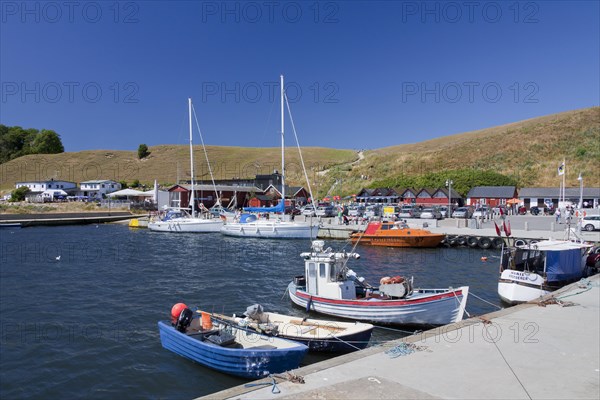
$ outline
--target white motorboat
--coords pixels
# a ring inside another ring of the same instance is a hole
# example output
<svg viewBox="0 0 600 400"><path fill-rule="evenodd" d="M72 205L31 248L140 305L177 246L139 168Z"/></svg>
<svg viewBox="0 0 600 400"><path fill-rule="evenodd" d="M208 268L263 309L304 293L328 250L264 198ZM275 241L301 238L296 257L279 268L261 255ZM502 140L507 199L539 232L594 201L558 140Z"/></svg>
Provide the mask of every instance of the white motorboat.
<svg viewBox="0 0 600 400"><path fill-rule="evenodd" d="M498 294L502 301L509 304L515 304L535 300L558 289L567 284L577 281L586 275L586 262L587 252L592 246L588 244L570 241L545 240L528 244L523 242L519 245L507 246L503 248L500 264L500 278L498 284Z"/></svg>
<svg viewBox="0 0 600 400"><path fill-rule="evenodd" d="M382 324L415 325L444 325L462 320L466 305L469 290L468 286L440 289L413 288L412 278L394 277L383 277L379 287L372 286L347 267L348 259L359 258L358 253L334 252L329 248L324 249L324 241L313 241L312 251L301 254L305 261L305 274L295 278L288 286L288 292L293 303L310 311L355 320L367 321Z"/></svg>

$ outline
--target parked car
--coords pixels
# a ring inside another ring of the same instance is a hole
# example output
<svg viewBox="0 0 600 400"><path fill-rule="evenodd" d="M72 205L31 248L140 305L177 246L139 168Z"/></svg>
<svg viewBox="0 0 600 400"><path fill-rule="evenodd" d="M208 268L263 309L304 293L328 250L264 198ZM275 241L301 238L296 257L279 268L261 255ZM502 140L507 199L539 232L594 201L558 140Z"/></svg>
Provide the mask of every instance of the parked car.
<svg viewBox="0 0 600 400"><path fill-rule="evenodd" d="M318 206L316 212L316 216L325 217L332 217L336 215L336 211L334 207L329 205L330 206Z"/></svg>
<svg viewBox="0 0 600 400"><path fill-rule="evenodd" d="M440 211L438 209L434 208L425 208L421 211L420 215L420 219L442 219L442 215Z"/></svg>
<svg viewBox="0 0 600 400"><path fill-rule="evenodd" d="M439 209L439 211L444 219L448 217L448 206L441 206ZM451 210L450 215L452 215L452 212ZM452 210L452 207L451 209Z"/></svg>
<svg viewBox="0 0 600 400"><path fill-rule="evenodd" d="M361 205L362 206L350 206L348 209L348 215L351 217L362 217L364 214L366 210L366 208L365 207Z"/></svg>
<svg viewBox="0 0 600 400"><path fill-rule="evenodd" d="M491 215L491 209L487 206L481 206L476 208L472 215L472 217L486 217Z"/></svg>
<svg viewBox="0 0 600 400"><path fill-rule="evenodd" d="M471 208L469 207L459 207L452 213L452 217L455 218L464 218L468 219L472 217L473 212Z"/></svg>
<svg viewBox="0 0 600 400"><path fill-rule="evenodd" d="M307 205L302 208L301 214L308 217L312 217L316 216L315 209L313 205L311 204L312 205Z"/></svg>
<svg viewBox="0 0 600 400"><path fill-rule="evenodd" d="M421 213L419 208L415 206L409 205L404 205L406 206L402 206L397 215L400 218L419 218Z"/></svg>
<svg viewBox="0 0 600 400"><path fill-rule="evenodd" d="M371 205L367 206L364 213L364 217L369 218L371 218L381 216L382 212L382 207L379 205Z"/></svg>
<svg viewBox="0 0 600 400"><path fill-rule="evenodd" d="M600 215L595 215L591 216L586 216L583 218L582 229L586 230L587 231L600 230Z"/></svg>

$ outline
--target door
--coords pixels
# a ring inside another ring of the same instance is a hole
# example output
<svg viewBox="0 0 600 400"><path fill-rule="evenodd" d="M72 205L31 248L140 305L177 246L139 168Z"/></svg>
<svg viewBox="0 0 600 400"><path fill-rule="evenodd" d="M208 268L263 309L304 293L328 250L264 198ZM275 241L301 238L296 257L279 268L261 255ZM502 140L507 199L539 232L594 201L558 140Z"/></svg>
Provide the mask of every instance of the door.
<svg viewBox="0 0 600 400"><path fill-rule="evenodd" d="M311 262L308 266L307 288L308 293L311 294L316 295L318 294L317 279L317 269L316 264Z"/></svg>

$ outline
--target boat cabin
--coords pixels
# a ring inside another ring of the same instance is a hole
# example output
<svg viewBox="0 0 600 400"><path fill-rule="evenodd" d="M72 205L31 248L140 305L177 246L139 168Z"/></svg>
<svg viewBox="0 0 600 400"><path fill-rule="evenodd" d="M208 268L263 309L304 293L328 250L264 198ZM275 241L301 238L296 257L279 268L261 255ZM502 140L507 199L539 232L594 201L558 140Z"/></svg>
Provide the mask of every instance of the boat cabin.
<svg viewBox="0 0 600 400"><path fill-rule="evenodd" d="M534 273L544 278L549 282L556 281L562 281L574 279L579 279L585 267L585 254L589 246L581 243L556 241L545 241L526 245L511 247L507 247L503 250L500 263L501 272L508 269L514 271L526 273Z"/></svg>
<svg viewBox="0 0 600 400"><path fill-rule="evenodd" d="M301 255L305 260L305 268L306 292L312 295L329 298L349 300L356 298L356 289L354 280L348 278L348 274L352 273L350 270L346 271L346 260L350 258L359 258L360 256L356 253L333 253L330 248L324 249L324 241L313 241L311 253L302 253Z"/></svg>

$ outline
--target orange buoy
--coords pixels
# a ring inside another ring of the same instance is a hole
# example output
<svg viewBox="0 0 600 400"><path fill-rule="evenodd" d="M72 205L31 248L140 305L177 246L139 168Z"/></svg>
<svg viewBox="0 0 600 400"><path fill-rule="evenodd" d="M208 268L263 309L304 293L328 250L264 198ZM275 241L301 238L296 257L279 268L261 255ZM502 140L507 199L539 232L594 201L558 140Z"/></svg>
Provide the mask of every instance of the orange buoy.
<svg viewBox="0 0 600 400"><path fill-rule="evenodd" d="M172 323L176 323L182 311L187 308L187 305L183 303L177 303L172 307L171 311Z"/></svg>
<svg viewBox="0 0 600 400"><path fill-rule="evenodd" d="M481 256L481 261L484 262L486 262L488 259L488 257L483 256L482 258Z"/></svg>
<svg viewBox="0 0 600 400"><path fill-rule="evenodd" d="M208 330L212 329L212 323L211 318L209 313L202 311L201 314L201 321L202 329L204 330Z"/></svg>

